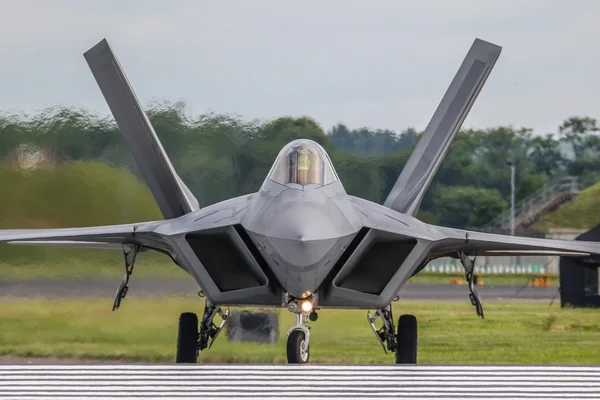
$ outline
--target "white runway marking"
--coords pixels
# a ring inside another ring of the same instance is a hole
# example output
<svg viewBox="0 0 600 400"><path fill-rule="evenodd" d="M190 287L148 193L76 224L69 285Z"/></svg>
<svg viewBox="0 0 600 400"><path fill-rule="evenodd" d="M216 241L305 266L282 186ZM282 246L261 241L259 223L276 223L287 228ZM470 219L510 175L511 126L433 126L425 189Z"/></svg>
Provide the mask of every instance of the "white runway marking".
<svg viewBox="0 0 600 400"><path fill-rule="evenodd" d="M276 399L314 399L333 398L356 399L457 399L600 399L600 367L568 366L495 366L369 365L365 366L319 365L218 365L0 365L0 399L142 399L236 399L243 398Z"/></svg>

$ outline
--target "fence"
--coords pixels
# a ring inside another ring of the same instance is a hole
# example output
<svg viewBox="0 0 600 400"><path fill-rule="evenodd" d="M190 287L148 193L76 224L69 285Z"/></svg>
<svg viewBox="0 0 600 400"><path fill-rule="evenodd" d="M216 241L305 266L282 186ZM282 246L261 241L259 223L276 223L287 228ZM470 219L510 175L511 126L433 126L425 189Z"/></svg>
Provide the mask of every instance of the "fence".
<svg viewBox="0 0 600 400"><path fill-rule="evenodd" d="M579 193L579 185L577 177L566 177L557 180L545 186L528 197L515 204L515 227L531 225L548 213L552 211L561 204L572 199ZM482 231L491 230L495 228L505 228L510 227L511 221L511 210L509 209L497 217L481 228Z"/></svg>
<svg viewBox="0 0 600 400"><path fill-rule="evenodd" d="M504 265L492 264L478 265L476 264L473 271L477 274L521 274L525 275L534 274L544 274L555 273L548 270L547 266L543 264L534 264L520 265L516 264L512 265ZM460 263L457 264L448 262L446 263L439 263L431 262L423 269L421 273L436 273L457 274L464 273L464 269Z"/></svg>

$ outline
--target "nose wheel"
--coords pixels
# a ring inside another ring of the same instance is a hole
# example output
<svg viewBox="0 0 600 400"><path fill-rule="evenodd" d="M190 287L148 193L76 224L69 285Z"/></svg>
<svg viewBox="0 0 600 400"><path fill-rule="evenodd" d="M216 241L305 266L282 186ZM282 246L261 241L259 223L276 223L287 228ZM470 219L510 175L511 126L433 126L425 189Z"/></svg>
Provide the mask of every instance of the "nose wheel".
<svg viewBox="0 0 600 400"><path fill-rule="evenodd" d="M296 315L296 324L290 328L287 334L287 347L286 345L287 359L289 364L303 364L308 362L310 357L309 348L309 341L310 335L308 323L308 315L298 312Z"/></svg>
<svg viewBox="0 0 600 400"><path fill-rule="evenodd" d="M287 355L288 363L293 364L300 364L307 363L309 359L309 345L306 334L301 330L295 330L290 333L287 342Z"/></svg>

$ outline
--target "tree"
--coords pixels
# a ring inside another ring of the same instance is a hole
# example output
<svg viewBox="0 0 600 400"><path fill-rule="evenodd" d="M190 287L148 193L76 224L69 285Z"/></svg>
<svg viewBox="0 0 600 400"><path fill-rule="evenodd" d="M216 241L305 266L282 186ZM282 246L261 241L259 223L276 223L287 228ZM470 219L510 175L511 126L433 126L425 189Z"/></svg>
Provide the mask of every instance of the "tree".
<svg viewBox="0 0 600 400"><path fill-rule="evenodd" d="M282 117L267 121L247 121L235 115L207 114L191 117L184 102L156 102L147 108L147 114L178 173L204 206L235 196L256 192L260 187L279 152L290 141L301 138L311 139L321 144L329 154L348 194L362 197L380 203L385 200L414 149L421 134L410 127L398 134L392 130L367 128L350 129L345 124L337 124L327 133L311 117ZM569 174L579 177L583 188L600 180L600 139L596 120L588 117L570 117L561 124L558 135L535 136L530 129L505 126L483 129L461 130L456 136L422 201L418 216L426 221L460 227L484 225L505 208L510 198L510 169L506 164L507 158L517 163L517 201L527 197L554 179ZM32 115L0 113L0 156L6 161L23 144L57 153L63 162L92 160L125 168L141 178L137 164L112 117L95 115L85 110L63 107L52 107ZM563 155L565 146L573 148L573 158Z"/></svg>
<svg viewBox="0 0 600 400"><path fill-rule="evenodd" d="M560 141L554 138L554 134L548 134L545 136L538 136L532 139L530 143L529 161L530 161L535 172L539 174L544 174L549 177L553 177L565 170L567 161L563 156L560 147Z"/></svg>
<svg viewBox="0 0 600 400"><path fill-rule="evenodd" d="M435 189L434 198L436 208L435 212L440 224L445 226L461 228L468 227L476 227L484 225L490 221L502 212L507 209L507 203L502 197L499 191L495 189L491 189L457 186L448 186L440 185Z"/></svg>
<svg viewBox="0 0 600 400"><path fill-rule="evenodd" d="M578 158L585 149L584 140L589 134L598 131L597 122L595 119L588 117L577 117L573 116L563 121L559 128L559 135L562 140L572 145L572 147L576 157Z"/></svg>

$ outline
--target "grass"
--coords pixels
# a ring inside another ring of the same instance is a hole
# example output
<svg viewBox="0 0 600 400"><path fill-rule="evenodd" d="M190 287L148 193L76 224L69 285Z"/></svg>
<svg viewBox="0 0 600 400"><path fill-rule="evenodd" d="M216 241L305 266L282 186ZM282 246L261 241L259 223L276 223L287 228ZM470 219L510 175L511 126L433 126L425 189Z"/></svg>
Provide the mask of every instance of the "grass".
<svg viewBox="0 0 600 400"><path fill-rule="evenodd" d="M528 280L528 274L492 274L484 275L478 275L478 285L525 285ZM461 283L466 284L465 276L464 273L459 273L453 274L434 272L421 272L410 279L410 283L444 284L448 284L454 276ZM551 281L555 284L558 282L558 276Z"/></svg>
<svg viewBox="0 0 600 400"><path fill-rule="evenodd" d="M121 224L162 219L159 209L148 187L125 169L112 167L104 163L88 161L64 163L53 169L17 170L0 165L0 181L4 189L0 198L0 229L32 229L73 227ZM100 277L122 273L123 259L120 251L58 248L39 246L17 246L0 243L0 279L29 279L55 277ZM157 275L163 277L183 273L165 256L144 254L142 258L148 261L146 267L139 269L141 275Z"/></svg>
<svg viewBox="0 0 600 400"><path fill-rule="evenodd" d="M128 171L95 161L64 163L53 169L17 170L0 165L0 181L6 189L0 197L0 229L25 229L91 226L129 223L162 219L159 209L148 187ZM38 246L17 246L0 243L0 280L18 280L76 278L105 278L123 275L123 259L120 251L61 248ZM139 254L135 276L180 279L186 279L190 277L177 267L166 256L154 253ZM522 276L507 275L503 276L490 275L484 279L485 284L506 284L521 285L526 283L526 278ZM410 281L414 283L450 283L451 275L422 272Z"/></svg>
<svg viewBox="0 0 600 400"><path fill-rule="evenodd" d="M563 228L590 229L598 223L598 216L600 213L600 183L597 183L581 191L575 199L562 205L555 211L547 215L532 226L536 229L546 230L550 228Z"/></svg>
<svg viewBox="0 0 600 400"><path fill-rule="evenodd" d="M47 261L29 260L5 261L0 256L0 280L14 281L44 279L96 279L113 278L124 275L124 262L122 252L118 250L91 250L71 249L75 252L96 252L96 256L85 257L81 256L61 258L57 256L49 256ZM183 271L166 256L161 253L140 253L137 257L133 276L143 278L153 277L167 279L190 279L190 275ZM53 249L49 248L48 251L64 252L65 249ZM0 244L0 254L2 254L2 248L7 244Z"/></svg>
<svg viewBox="0 0 600 400"><path fill-rule="evenodd" d="M129 223L162 219L159 209L146 185L126 170L112 167L102 162L66 162L53 169L15 170L0 166L0 181L4 189L0 198L0 228L6 229L49 228L106 225Z"/></svg>
<svg viewBox="0 0 600 400"><path fill-rule="evenodd" d="M45 261L28 258L13 258L5 261L5 247L17 247L0 242L0 279L11 281L46 279L94 279L113 278L124 273L124 263L121 251L117 250L97 250L54 248L44 248ZM191 279L189 275L174 264L171 259L162 254L154 252L139 253L137 260L134 273L136 277L171 279ZM410 283L422 283L449 284L452 277L456 277L461 283L465 283L464 274L450 274L424 271L411 278ZM487 285L524 285L527 281L527 275L503 274L480 276L479 283Z"/></svg>
<svg viewBox="0 0 600 400"><path fill-rule="evenodd" d="M549 311L547 303L489 303L485 306L486 320L478 320L470 303L406 302L394 304L394 311L396 318L402 313L413 313L419 317L419 364L600 364L600 348L597 344L600 331L600 321L597 310L561 309L556 304ZM7 301L0 310L0 355L156 362L174 362L178 314L185 311L200 312L202 305L198 301L174 298L147 300L128 298L117 312L111 312L111 299L50 301L44 300ZM366 310L321 310L318 321L311 324L311 363L393 363L393 356L384 354L366 320ZM202 363L285 363L285 332L294 322L294 315L280 309L280 339L275 345L230 342L223 332L210 350L200 353Z"/></svg>

